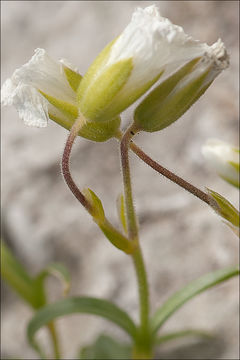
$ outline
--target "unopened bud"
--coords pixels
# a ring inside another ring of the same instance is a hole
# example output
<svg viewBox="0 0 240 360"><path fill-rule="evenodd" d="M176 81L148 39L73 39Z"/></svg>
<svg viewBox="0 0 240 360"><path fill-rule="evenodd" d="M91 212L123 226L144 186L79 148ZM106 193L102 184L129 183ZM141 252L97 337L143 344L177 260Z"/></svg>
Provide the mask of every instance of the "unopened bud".
<svg viewBox="0 0 240 360"><path fill-rule="evenodd" d="M204 55L200 57L197 57L189 62L172 75L168 77L149 94L135 110L134 120L137 128L140 130L151 132L162 130L174 122L184 114L198 99L206 90L220 72L228 66L228 56L221 40L218 40L218 42L212 45Z"/></svg>
<svg viewBox="0 0 240 360"><path fill-rule="evenodd" d="M213 190L207 189L209 197L210 202L210 206L214 209L214 211L224 219L228 221L224 222L236 233L237 233L237 228L239 231L240 223L240 215L238 210L227 200L221 195Z"/></svg>

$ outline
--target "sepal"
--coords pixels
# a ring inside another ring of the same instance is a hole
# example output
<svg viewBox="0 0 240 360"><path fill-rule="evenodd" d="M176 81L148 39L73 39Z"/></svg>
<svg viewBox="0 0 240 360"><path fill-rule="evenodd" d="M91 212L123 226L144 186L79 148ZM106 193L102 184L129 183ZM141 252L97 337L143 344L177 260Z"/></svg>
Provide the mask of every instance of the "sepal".
<svg viewBox="0 0 240 360"><path fill-rule="evenodd" d="M240 214L238 210L226 199L223 196L216 192L207 188L208 196L209 194L210 205L218 215L219 215L224 219L228 221L224 221L237 235L237 229L239 229L240 225Z"/></svg>

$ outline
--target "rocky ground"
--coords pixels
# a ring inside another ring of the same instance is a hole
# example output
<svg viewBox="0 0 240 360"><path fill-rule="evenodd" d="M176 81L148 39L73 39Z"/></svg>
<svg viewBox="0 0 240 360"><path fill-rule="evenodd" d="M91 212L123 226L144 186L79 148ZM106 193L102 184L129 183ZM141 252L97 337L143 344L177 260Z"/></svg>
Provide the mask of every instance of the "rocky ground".
<svg viewBox="0 0 240 360"><path fill-rule="evenodd" d="M60 172L59 163L67 132L52 122L46 129L29 128L24 126L13 108L3 108L2 113L2 181L3 237L31 272L35 274L51 261L61 261L69 270L72 277L71 294L89 295L107 298L129 311L137 319L137 295L133 268L129 258L110 245L88 215L73 197L64 183ZM238 1L155 1L162 14L183 27L189 35L211 44L220 37L225 43L231 57L231 66L218 78L207 92L193 108L172 126L159 133L139 135L135 140L152 157L201 188L207 186L224 195L237 207L237 191L219 178L207 167L201 154L201 146L211 136L237 145L238 137L238 26ZM131 159L135 204L139 215L141 240L149 276L152 307L155 308L171 294L189 281L209 271L226 267L238 263L238 240L231 232L207 206L145 166L142 162L132 155ZM40 47L45 48L53 58L67 58L84 73L91 62L107 42L119 34L129 21L134 8L152 3L144 1L2 1L2 82L31 57L35 48ZM183 340L163 346L158 358L168 359L238 359L238 280L235 278L201 295L182 308L165 326L164 330L174 330L191 327L205 329L218 334L217 340L208 344ZM112 140L100 145L80 138L74 148L72 166L75 180L82 187L87 186L93 189L101 198L109 218L117 225L115 199L122 190L117 142ZM26 359L38 358L28 346L25 335L25 328L32 315L31 310L4 285L2 308L2 359L18 357ZM73 358L79 346L90 343L100 332L113 333L123 340L123 334L107 322L88 316L70 316L57 321L65 359ZM51 302L61 296L61 289L58 283L52 280L48 283ZM123 115L123 128L130 120L131 111ZM41 341L47 343L44 330L39 333Z"/></svg>

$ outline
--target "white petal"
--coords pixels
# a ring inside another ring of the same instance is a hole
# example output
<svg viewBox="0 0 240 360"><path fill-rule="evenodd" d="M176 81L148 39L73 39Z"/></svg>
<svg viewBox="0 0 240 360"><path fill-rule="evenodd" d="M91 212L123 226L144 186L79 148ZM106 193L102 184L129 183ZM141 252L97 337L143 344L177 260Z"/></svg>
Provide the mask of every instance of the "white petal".
<svg viewBox="0 0 240 360"><path fill-rule="evenodd" d="M13 83L17 83L21 82L34 87L54 97L67 102L75 104L75 93L69 85L62 69L62 64L53 60L53 59L49 57L44 49L36 49L34 56L30 60L30 61L14 72L12 79Z"/></svg>
<svg viewBox="0 0 240 360"><path fill-rule="evenodd" d="M12 83L11 79L7 79L3 85L1 89L1 101L2 105L12 105L13 103L13 94L16 88L16 86Z"/></svg>
<svg viewBox="0 0 240 360"><path fill-rule="evenodd" d="M19 117L23 120L25 124L29 126L42 127L46 127L49 119L48 114L48 102L34 87L27 85L23 84L19 84L15 90L12 97L12 103L16 108L19 114Z"/></svg>
<svg viewBox="0 0 240 360"><path fill-rule="evenodd" d="M133 14L132 20L119 37L114 44L111 50L110 56L106 66L114 63L122 59L133 57L134 67L132 73L128 82L128 86L140 86L146 82L154 78L163 70L167 70L168 73L174 71L188 61L197 57L205 55L204 54L215 50L206 44L196 40L184 33L183 28L173 24L166 18L161 17L156 6L152 5L144 9L138 7ZM221 46L217 45L218 51ZM224 46L221 42L223 51Z"/></svg>

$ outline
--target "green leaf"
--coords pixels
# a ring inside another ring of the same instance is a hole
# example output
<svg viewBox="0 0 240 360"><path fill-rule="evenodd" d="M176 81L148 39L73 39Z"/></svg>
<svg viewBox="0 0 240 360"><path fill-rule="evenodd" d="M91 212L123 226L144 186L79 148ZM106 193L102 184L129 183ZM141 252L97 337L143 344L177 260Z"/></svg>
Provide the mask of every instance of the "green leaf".
<svg viewBox="0 0 240 360"><path fill-rule="evenodd" d="M87 199L91 205L91 208L90 212L97 224L98 223L103 223L105 219L105 215L102 203L99 197L89 188L85 188L82 192Z"/></svg>
<svg viewBox="0 0 240 360"><path fill-rule="evenodd" d="M112 338L112 337L104 335L100 335L97 339L92 345L84 347L81 351L80 354L80 359L88 360L91 359L98 360L103 359L107 360L118 359L130 359L131 357L131 346L126 344L121 343Z"/></svg>
<svg viewBox="0 0 240 360"><path fill-rule="evenodd" d="M225 269L216 271L205 275L195 280L169 298L155 313L151 320L151 324L153 333L156 333L158 330L173 313L184 304L189 300L198 294L209 288L214 286L230 278L239 274L239 270L237 266Z"/></svg>
<svg viewBox="0 0 240 360"><path fill-rule="evenodd" d="M190 329L186 329L188 330L184 330L175 332L171 332L163 335L157 338L156 337L155 344L159 345L166 342L174 340L180 338L188 336L194 336L206 338L213 338L213 336L207 332L203 331L204 330Z"/></svg>
<svg viewBox="0 0 240 360"><path fill-rule="evenodd" d="M69 292L70 286L70 275L68 271L62 264L58 263L50 263L45 269L39 273L35 279L35 281L43 284L47 276L53 276L55 277L61 281L63 285L63 292L65 296Z"/></svg>
<svg viewBox="0 0 240 360"><path fill-rule="evenodd" d="M137 245L136 242L130 240L119 232L117 229L116 230L106 218L105 221L101 223L97 224L102 231L106 237L114 246L128 254L131 254L135 250Z"/></svg>
<svg viewBox="0 0 240 360"><path fill-rule="evenodd" d="M43 287L38 284L27 272L18 260L13 254L9 248L1 241L1 275L4 280L16 291L21 298L34 308L37 309L45 304L45 296Z"/></svg>
<svg viewBox="0 0 240 360"><path fill-rule="evenodd" d="M136 333L136 326L127 313L115 305L108 301L100 299L88 297L73 297L71 298L67 298L45 306L39 310L28 324L27 333L28 340L31 346L43 357L45 357L41 350L34 337L36 333L41 327L46 325L50 322L57 318L67 315L78 313L85 313L100 316L105 318L111 321L127 332L130 336L134 338Z"/></svg>

